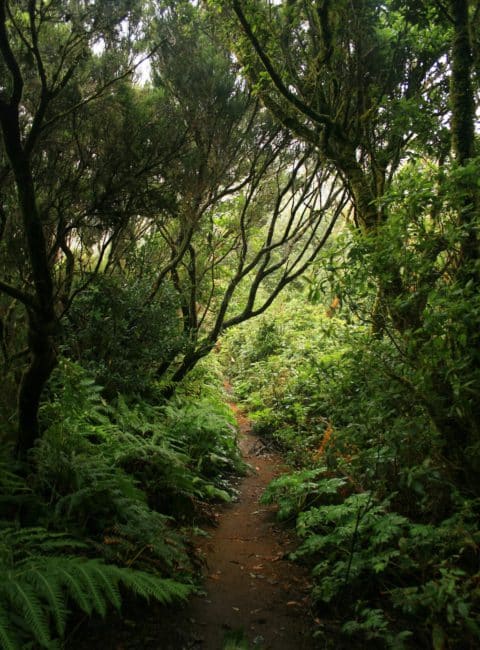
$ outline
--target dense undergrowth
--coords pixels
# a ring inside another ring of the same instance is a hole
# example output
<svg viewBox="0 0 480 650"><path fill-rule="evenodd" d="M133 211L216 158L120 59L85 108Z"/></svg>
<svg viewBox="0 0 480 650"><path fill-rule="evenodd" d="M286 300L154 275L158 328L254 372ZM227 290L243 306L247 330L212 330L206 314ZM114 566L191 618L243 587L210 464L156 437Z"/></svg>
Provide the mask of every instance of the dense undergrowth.
<svg viewBox="0 0 480 650"><path fill-rule="evenodd" d="M115 400L107 402L92 376L77 363L63 359L49 383L49 398L43 405L41 415L43 436L33 451L29 467L12 465L5 455L0 476L1 507L0 584L0 647L9 649L58 646L68 631L69 614L76 611L104 616L110 607L119 608L126 592L163 603L185 600L196 589L194 563L189 536L194 528L208 519L211 500L230 500L229 473L241 468L236 448L234 420L223 399L218 377L213 370L199 368L173 400L155 405L137 398L128 400L119 394Z"/></svg>
<svg viewBox="0 0 480 650"><path fill-rule="evenodd" d="M292 557L310 565L313 582L312 595L318 623L316 633L326 648L350 647L462 649L478 647L480 637L479 530L480 498L468 484L460 484L456 471L444 453L443 442L423 402L412 390L413 375L419 372L390 338L375 336L370 327L349 316L292 298L251 328L236 331L222 346L238 396L251 412L257 433L283 447L297 469L275 480L264 493L264 502L277 502L279 518L295 523L300 543Z"/></svg>
<svg viewBox="0 0 480 650"><path fill-rule="evenodd" d="M311 565L321 646L344 646L470 650L480 646L479 514L480 510L480 167L478 128L480 76L480 4L474 0L353 2L134 0L0 0L0 610L0 645L7 648L59 647L75 614L103 614L128 592L163 602L183 600L195 589L188 532L209 516L210 501L229 498L228 474L240 467L231 415L224 404L211 353L229 329L222 351L238 394L254 414L257 431L278 441L298 469L272 483L264 498L279 503L279 516L296 523L302 542L294 557ZM262 314L258 325L233 329ZM274 305L288 289L291 304Z"/></svg>

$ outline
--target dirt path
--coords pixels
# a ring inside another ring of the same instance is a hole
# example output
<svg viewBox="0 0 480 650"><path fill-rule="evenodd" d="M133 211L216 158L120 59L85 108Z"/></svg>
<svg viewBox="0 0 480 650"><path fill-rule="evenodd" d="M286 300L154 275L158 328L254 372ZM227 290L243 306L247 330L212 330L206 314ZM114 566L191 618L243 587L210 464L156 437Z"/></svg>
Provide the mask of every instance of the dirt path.
<svg viewBox="0 0 480 650"><path fill-rule="evenodd" d="M186 612L190 639L187 646L204 650L222 650L226 640L239 631L253 648L258 647L267 650L309 650L315 647L308 635L308 575L299 567L283 558L292 547L292 536L275 522L274 508L259 505L259 499L268 483L281 472L281 457L267 452L258 439L251 434L249 421L237 411L240 430L240 446L245 460L253 468L240 484L238 501L230 505L220 514L218 527L211 531L211 536L201 543L200 550L205 556L207 570L204 596L194 598Z"/></svg>
<svg viewBox="0 0 480 650"><path fill-rule="evenodd" d="M249 421L232 405L236 412L240 430L240 446L244 459L252 468L239 482L238 500L222 508L218 516L218 526L210 528L208 537L198 539L198 551L205 561L205 594L194 598L182 608L176 603L170 607L136 605L128 611L124 606L122 614L112 615L105 621L85 617L74 638L67 646L69 650L188 650L260 649L265 650L313 650L316 646L308 634L308 573L284 558L294 546L292 533L276 523L274 508L259 504L259 499L268 483L282 471L282 459L264 448L259 439L251 434ZM225 645L236 635L244 639L244 644Z"/></svg>

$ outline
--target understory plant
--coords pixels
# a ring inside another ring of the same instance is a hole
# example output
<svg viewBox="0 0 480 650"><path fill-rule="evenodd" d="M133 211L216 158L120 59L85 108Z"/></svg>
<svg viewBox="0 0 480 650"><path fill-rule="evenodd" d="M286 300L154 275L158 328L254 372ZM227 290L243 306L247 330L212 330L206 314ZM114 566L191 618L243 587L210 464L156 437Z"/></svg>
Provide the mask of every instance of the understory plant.
<svg viewBox="0 0 480 650"><path fill-rule="evenodd" d="M108 401L90 373L77 363L62 359L52 378L41 414L43 434L31 455L29 468L9 463L6 453L0 483L1 512L0 521L0 645L5 648L58 647L68 628L69 613L81 610L87 615L105 615L110 608L119 608L126 592L165 604L182 601L195 591L195 558L191 550L190 531L207 518L211 500L229 500L233 492L227 477L241 468L235 441L236 433L232 414L224 403L215 372L206 392L197 387L198 399L193 403L194 382L169 402L149 402L120 395Z"/></svg>
<svg viewBox="0 0 480 650"><path fill-rule="evenodd" d="M313 604L318 608L316 632L325 647L368 647L456 649L476 648L480 639L479 534L480 498L467 484L463 483L445 451L445 442L431 414L424 384L420 385L419 374L427 381L431 366L414 365L403 348L406 338L373 335L370 324L317 304L305 304L291 295L289 303L280 304L259 326L231 334L222 346L238 398L250 409L258 434L281 445L297 469L274 480L263 495L264 503L278 503L278 517L295 525L300 544L291 557L311 568Z"/></svg>
<svg viewBox="0 0 480 650"><path fill-rule="evenodd" d="M88 615L94 613L105 616L109 607L120 609L122 600L121 587L147 600L151 598L165 604L184 599L192 592L192 587L170 578L163 578L153 573L106 563L102 559L85 557L79 553L88 553L88 544L61 533L52 533L41 527L24 527L20 529L7 528L2 530L0 577L0 639L2 648L9 650L31 647L53 648L61 647L59 641L65 634L68 614L74 606Z"/></svg>

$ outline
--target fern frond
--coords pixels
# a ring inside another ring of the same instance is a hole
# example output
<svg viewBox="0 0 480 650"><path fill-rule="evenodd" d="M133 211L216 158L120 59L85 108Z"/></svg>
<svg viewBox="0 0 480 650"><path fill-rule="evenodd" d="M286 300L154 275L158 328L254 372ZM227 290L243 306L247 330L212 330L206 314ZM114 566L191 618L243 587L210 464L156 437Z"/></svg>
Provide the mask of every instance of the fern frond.
<svg viewBox="0 0 480 650"><path fill-rule="evenodd" d="M161 578L142 571L106 564L102 560L79 558L61 558L57 560L58 567L58 575L63 584L68 587L71 594L78 604L86 613L90 613L94 609L103 615L109 602L119 609L121 602L120 593L118 588L119 582L130 591L147 599L153 598L164 604L170 603L176 600L185 600L193 591L192 587L171 579ZM71 592L74 587L75 593Z"/></svg>
<svg viewBox="0 0 480 650"><path fill-rule="evenodd" d="M75 571L90 598L94 610L98 612L103 617L105 616L107 609L107 603L103 594L98 584L98 571L95 572L97 561L95 560L91 560L80 563L74 563L72 567Z"/></svg>
<svg viewBox="0 0 480 650"><path fill-rule="evenodd" d="M28 549L36 554L43 553L47 554L56 552L60 549L83 549L89 547L86 543L72 537L67 533L59 532L59 533L47 531L42 527L32 527L17 529L10 526L2 531L2 541L12 549L16 557L22 557L28 561L29 556L25 557L25 553Z"/></svg>
<svg viewBox="0 0 480 650"><path fill-rule="evenodd" d="M95 611L104 616L109 605L121 608L120 584L134 593L147 599L152 598L165 604L184 599L192 592L192 587L169 579L164 579L138 570L107 564L102 560L81 557L30 555L14 566L0 572L0 648L19 650L22 644L16 641L16 634L24 640L27 635L42 647L52 648L51 623L54 623L58 636L63 637L68 613L68 599L72 600L88 615Z"/></svg>
<svg viewBox="0 0 480 650"><path fill-rule="evenodd" d="M20 609L25 621L30 629L33 633L36 640L44 647L48 647L50 641L49 624L48 616L41 600L33 587L27 582L21 579L12 581L9 586L8 595L12 603L16 608Z"/></svg>
<svg viewBox="0 0 480 650"><path fill-rule="evenodd" d="M40 595L44 597L48 604L50 613L54 620L57 633L61 636L63 636L65 629L68 610L65 604L65 598L61 587L61 583L56 579L51 580L51 575L49 569L49 561L42 563L36 570L33 565L30 569L31 580Z"/></svg>
<svg viewBox="0 0 480 650"><path fill-rule="evenodd" d="M130 590L134 593L148 599L153 598L164 604L168 604L176 600L185 600L192 591L192 587L175 581L170 579L163 579L141 571L116 567L115 570L120 581Z"/></svg>
<svg viewBox="0 0 480 650"><path fill-rule="evenodd" d="M0 606L0 647L4 650L17 650L20 646L18 639L15 634L11 626L10 618L7 612Z"/></svg>
<svg viewBox="0 0 480 650"><path fill-rule="evenodd" d="M114 605L115 608L119 610L121 606L121 597L118 585L112 578L109 572L103 570L106 565L103 565L101 569L97 566L93 566L92 570L96 577L99 585L101 585L102 590L105 594L109 602Z"/></svg>
<svg viewBox="0 0 480 650"><path fill-rule="evenodd" d="M93 608L92 604L84 590L76 575L72 574L69 566L65 567L63 561L57 568L58 574L58 578L63 586L67 589L69 595L75 602L82 611L89 615L93 612Z"/></svg>

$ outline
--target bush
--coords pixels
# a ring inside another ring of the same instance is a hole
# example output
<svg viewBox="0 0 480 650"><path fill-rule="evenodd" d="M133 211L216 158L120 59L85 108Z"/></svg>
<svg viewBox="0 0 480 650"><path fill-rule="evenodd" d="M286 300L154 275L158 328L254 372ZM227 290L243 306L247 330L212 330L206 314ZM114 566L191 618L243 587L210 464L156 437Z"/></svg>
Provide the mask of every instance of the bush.
<svg viewBox="0 0 480 650"><path fill-rule="evenodd" d="M321 619L329 618L328 632L319 624L317 632L326 647L338 647L339 640L331 636L331 625L338 625L339 635L354 647L429 648L474 649L480 638L480 620L478 499L462 485L444 454L444 440L430 413L430 404L423 394L433 367L421 358L415 366L403 347L410 334L405 334L401 347L396 339L378 336L358 321L327 316L318 305L309 306L290 297L290 304L278 306L271 330L281 334L270 354L255 357L258 334L253 328L230 334L223 346L237 393L250 409L258 432L281 443L298 469L275 480L266 490L263 501L278 503L278 517L295 523L301 545L291 556L312 568L313 597L321 612Z"/></svg>
<svg viewBox="0 0 480 650"><path fill-rule="evenodd" d="M106 395L112 399L117 393L142 394L149 392L161 366L170 362L183 350L185 340L177 312L179 306L177 294L167 286L151 301L145 300L152 288L147 280L127 281L104 275L97 275L92 280L87 290L79 294L67 314L68 320L65 327L65 355L80 362L90 370Z"/></svg>

